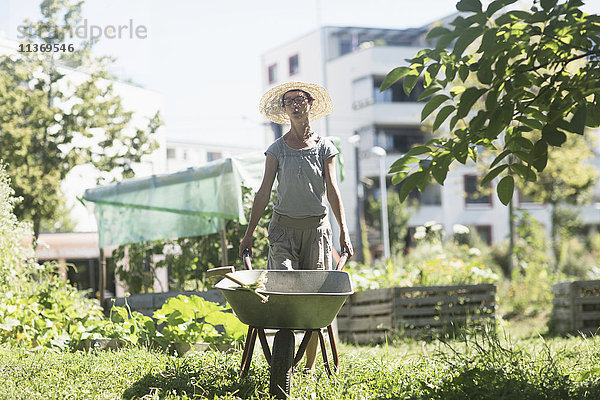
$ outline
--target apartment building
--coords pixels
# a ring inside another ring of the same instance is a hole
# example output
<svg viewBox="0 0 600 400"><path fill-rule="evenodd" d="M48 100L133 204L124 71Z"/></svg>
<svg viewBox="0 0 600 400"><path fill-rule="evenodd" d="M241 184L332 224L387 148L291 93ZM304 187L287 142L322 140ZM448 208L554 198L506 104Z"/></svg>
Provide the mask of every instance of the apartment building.
<svg viewBox="0 0 600 400"><path fill-rule="evenodd" d="M339 183L353 240L357 241L357 222L359 195L366 187L355 179L358 167L360 181L373 182L375 195L378 196L379 159L371 154L374 145L385 149L385 170L414 144L426 142L431 135L420 121L420 115L423 104L416 101L422 88L418 85L411 95L406 95L399 84L382 93L379 88L385 77L393 68L404 65L421 49L429 45L425 39L429 26L407 29L385 29L362 27L340 27L326 26L264 53L262 57L262 78L264 90L283 82L297 80L320 83L328 89L334 104L334 114L313 123L313 128L322 135L340 137L343 155L345 180ZM418 206L409 223L412 228L433 220L443 225L447 234L451 236L454 224L466 225L477 231L483 239L491 243L508 238L508 208L502 205L495 194L495 181L489 185L491 195L479 195L479 178L481 174L473 165L463 166L459 164L449 172L444 186L431 183L422 194L415 190L410 196L418 201ZM514 203L519 208L527 210L546 227L550 226L550 209L545 205L528 203L516 196ZM583 223L596 226L600 223L600 190L595 195L596 207L592 204L581 209ZM286 127L271 130L273 137L280 136ZM388 175L388 190L399 190L393 186Z"/></svg>

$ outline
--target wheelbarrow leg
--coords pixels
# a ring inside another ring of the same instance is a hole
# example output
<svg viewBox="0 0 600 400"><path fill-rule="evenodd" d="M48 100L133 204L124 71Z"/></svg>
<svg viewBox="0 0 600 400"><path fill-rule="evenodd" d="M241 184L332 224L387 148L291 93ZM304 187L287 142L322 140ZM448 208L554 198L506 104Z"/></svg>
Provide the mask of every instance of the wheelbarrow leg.
<svg viewBox="0 0 600 400"><path fill-rule="evenodd" d="M263 352L266 360L269 365L271 365L271 354L264 329L262 328L256 328Z"/></svg>
<svg viewBox="0 0 600 400"><path fill-rule="evenodd" d="M252 357L257 334L257 328L249 326L246 340L242 357L240 376L243 377L247 374L249 370Z"/></svg>
<svg viewBox="0 0 600 400"><path fill-rule="evenodd" d="M324 336L320 329L318 331L318 335L323 358L323 363L324 361L325 368L329 376L333 375L328 361L326 348Z"/></svg>
<svg viewBox="0 0 600 400"><path fill-rule="evenodd" d="M334 363L334 372L338 373L339 367L339 359L336 344L334 335L332 325L329 325L327 328L328 335L329 337L332 354L332 356Z"/></svg>

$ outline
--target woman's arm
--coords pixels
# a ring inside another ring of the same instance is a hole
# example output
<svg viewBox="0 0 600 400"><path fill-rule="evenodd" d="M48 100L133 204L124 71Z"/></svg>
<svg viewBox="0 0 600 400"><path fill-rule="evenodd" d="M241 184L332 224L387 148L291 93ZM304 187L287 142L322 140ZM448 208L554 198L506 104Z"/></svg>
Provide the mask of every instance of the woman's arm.
<svg viewBox="0 0 600 400"><path fill-rule="evenodd" d="M252 251L253 233L270 199L273 184L276 176L278 163L275 157L267 153L265 164L265 171L261 185L255 196L252 207L250 218L244 237L239 246L239 254L241 258L243 252L246 248Z"/></svg>
<svg viewBox="0 0 600 400"><path fill-rule="evenodd" d="M341 198L337 184L335 161L335 157L329 157L325 162L325 168L326 190L328 201L340 228L340 246L342 251L346 250L351 257L353 254L353 249L351 243L349 234L346 223L344 210Z"/></svg>

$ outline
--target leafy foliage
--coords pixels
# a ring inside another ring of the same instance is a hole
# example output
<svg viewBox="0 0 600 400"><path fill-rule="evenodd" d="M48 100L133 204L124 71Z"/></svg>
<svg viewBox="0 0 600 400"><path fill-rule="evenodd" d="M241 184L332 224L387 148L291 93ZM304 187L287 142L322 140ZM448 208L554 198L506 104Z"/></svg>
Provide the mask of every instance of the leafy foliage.
<svg viewBox="0 0 600 400"><path fill-rule="evenodd" d="M455 161L465 164L468 159L477 161L480 149L503 150L489 165L485 182L504 173L497 187L499 198L505 205L510 201L517 180L535 182L549 161L549 148L562 146L572 134L583 135L586 127L598 127L600 123L600 94L597 83L600 75L600 16L582 13L582 0L547 1L535 2L529 11L503 9L517 0L494 0L484 10L479 0L460 0L456 8L463 12L447 26L437 26L429 32L427 38L435 42L435 48L422 50L410 60L410 65L399 67L390 72L380 87L382 91L403 78L405 91L409 94L419 77L423 78L425 89L419 99L429 98L420 116L423 121L431 114L435 115L434 128L439 129L447 120L451 135L431 140L424 145L416 146L391 166L394 184L402 183L401 198L405 199L414 187L421 189L432 179L443 185L449 166Z"/></svg>
<svg viewBox="0 0 600 400"><path fill-rule="evenodd" d="M397 253L402 251L405 246L405 240L408 230L408 224L411 214L411 210L399 200L398 192L390 191L387 197L389 234L391 253ZM365 217L366 223L369 227L381 232L381 199L376 199L369 197L365 203Z"/></svg>
<svg viewBox="0 0 600 400"><path fill-rule="evenodd" d="M90 55L91 43L82 43L72 52L26 52L0 56L0 158L9 165L8 172L15 185L15 193L23 199L14 210L19 219L33 221L35 236L39 233L41 221L54 219L64 204L59 184L76 165L91 164L102 174L99 179L109 181L118 177L132 177L134 163L157 148L152 136L162 124L158 113L148 119L146 126L134 126L132 112L125 109L120 97L116 95L106 68L108 59L93 59ZM50 0L41 2L42 17L38 22L25 21L26 43L62 44L68 32L80 22L81 2ZM67 68L78 68L77 73Z"/></svg>
<svg viewBox="0 0 600 400"><path fill-rule="evenodd" d="M353 263L346 269L351 275L356 289L360 290L399 286L426 286L492 283L499 281L499 276L494 272L495 266L483 255L481 250L463 242L464 234L455 234L451 241L443 242L441 225L432 223L425 227L420 227L415 234L417 245L409 251L407 255L396 255L393 259L386 262L372 265L361 265Z"/></svg>
<svg viewBox="0 0 600 400"><path fill-rule="evenodd" d="M198 296L180 296L168 299L162 307L153 314L159 325L163 325L161 333L157 336L157 341L165 343L174 342L196 343L197 342L230 344L240 342L246 333L247 326L240 322L238 318L219 305L205 300ZM216 328L222 327L222 333Z"/></svg>
<svg viewBox="0 0 600 400"><path fill-rule="evenodd" d="M3 293L0 299L0 343L8 343L25 347L50 347L67 348L73 337L77 337L90 326L94 325L103 319L103 313L97 301L86 297L86 293L78 290L66 282L59 279L56 269L57 265L38 266L35 275L29 275L18 290L10 290Z"/></svg>

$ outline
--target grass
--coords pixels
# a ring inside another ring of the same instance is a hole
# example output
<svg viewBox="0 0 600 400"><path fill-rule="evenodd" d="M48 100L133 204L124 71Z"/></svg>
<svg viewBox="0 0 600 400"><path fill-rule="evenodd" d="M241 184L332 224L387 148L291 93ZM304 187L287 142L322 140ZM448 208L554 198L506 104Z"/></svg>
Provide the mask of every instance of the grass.
<svg viewBox="0 0 600 400"><path fill-rule="evenodd" d="M357 347L348 345L340 345L341 372L329 379L320 364L315 374L295 374L292 398L342 399L600 399L600 338L575 337L546 339L541 337L509 340L480 334L461 341L402 342L392 346ZM249 377L238 379L240 352L230 353L211 352L197 353L187 358L179 358L141 348L131 348L109 352L56 352L45 350L31 351L0 346L0 399L211 399L268 398L269 370L257 347Z"/></svg>

